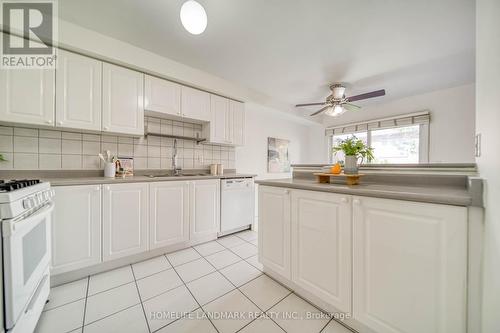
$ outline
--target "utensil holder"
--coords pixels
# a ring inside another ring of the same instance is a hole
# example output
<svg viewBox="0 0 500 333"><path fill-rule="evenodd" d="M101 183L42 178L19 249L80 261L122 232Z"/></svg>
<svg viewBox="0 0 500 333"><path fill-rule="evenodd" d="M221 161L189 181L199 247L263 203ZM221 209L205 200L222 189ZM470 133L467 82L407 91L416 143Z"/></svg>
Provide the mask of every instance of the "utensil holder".
<svg viewBox="0 0 500 333"><path fill-rule="evenodd" d="M110 178L114 178L116 174L116 167L115 163L111 162L106 162L104 168L104 177Z"/></svg>

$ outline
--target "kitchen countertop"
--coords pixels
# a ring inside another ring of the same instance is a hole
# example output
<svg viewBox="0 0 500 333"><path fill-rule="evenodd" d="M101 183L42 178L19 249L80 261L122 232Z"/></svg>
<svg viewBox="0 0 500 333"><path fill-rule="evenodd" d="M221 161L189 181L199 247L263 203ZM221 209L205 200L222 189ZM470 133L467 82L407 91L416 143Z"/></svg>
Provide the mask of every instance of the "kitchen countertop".
<svg viewBox="0 0 500 333"><path fill-rule="evenodd" d="M195 180L212 179L244 178L247 177L254 177L257 175L251 174L228 173L226 174L213 176L209 175L183 176L150 177L143 175L124 177L126 178L118 177L114 178L98 177L53 177L41 178L42 181L50 182L51 186L60 186L83 185L117 184L122 183L152 182L171 181Z"/></svg>
<svg viewBox="0 0 500 333"><path fill-rule="evenodd" d="M255 182L260 185L297 189L336 193L383 198L422 202L453 205L460 206L471 206L473 202L472 197L467 188L456 186L433 186L427 185L425 186L397 184L364 183L358 185L350 186L342 184L323 184L311 179L270 179L268 180L259 180Z"/></svg>

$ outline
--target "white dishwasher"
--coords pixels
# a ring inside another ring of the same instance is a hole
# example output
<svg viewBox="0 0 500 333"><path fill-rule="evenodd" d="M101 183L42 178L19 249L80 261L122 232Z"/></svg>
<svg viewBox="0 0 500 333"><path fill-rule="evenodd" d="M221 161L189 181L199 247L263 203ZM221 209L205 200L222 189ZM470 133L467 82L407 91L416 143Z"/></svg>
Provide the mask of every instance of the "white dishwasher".
<svg viewBox="0 0 500 333"><path fill-rule="evenodd" d="M253 178L233 178L229 179L221 179L221 222L219 235L225 235L245 229L249 227L253 224L255 216L255 195L254 182Z"/></svg>

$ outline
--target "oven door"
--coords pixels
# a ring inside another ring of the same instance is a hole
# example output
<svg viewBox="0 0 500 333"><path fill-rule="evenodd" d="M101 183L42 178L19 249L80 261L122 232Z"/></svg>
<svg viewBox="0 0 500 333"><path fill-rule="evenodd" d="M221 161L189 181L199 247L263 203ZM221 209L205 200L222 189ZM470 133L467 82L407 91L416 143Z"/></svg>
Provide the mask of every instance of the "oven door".
<svg viewBox="0 0 500 333"><path fill-rule="evenodd" d="M10 220L2 221L4 273L5 321L7 330L12 328L34 295L48 268L50 260L50 229L51 213L53 209L53 203L49 203L32 214L19 220Z"/></svg>

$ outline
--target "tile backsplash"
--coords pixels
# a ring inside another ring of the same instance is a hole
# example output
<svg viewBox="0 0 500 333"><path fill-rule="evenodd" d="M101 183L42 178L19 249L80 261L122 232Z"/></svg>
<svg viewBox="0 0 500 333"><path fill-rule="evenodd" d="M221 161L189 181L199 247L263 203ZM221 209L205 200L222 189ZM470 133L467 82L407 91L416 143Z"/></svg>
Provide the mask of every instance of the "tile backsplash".
<svg viewBox="0 0 500 333"><path fill-rule="evenodd" d="M152 136L137 138L103 134L90 134L67 130L51 130L31 128L0 126L0 152L8 162L0 162L0 170L97 170L103 167L97 153L110 150L111 154L121 157L134 157L134 169L171 169L171 162L173 139L169 138ZM197 144L193 141L187 140L177 140L178 152L178 164L185 169L197 169L206 168L213 163L221 163L226 168L235 169L235 151L234 147L206 144ZM145 122L150 132L195 137L198 132L201 138L202 125L150 117L146 117Z"/></svg>

